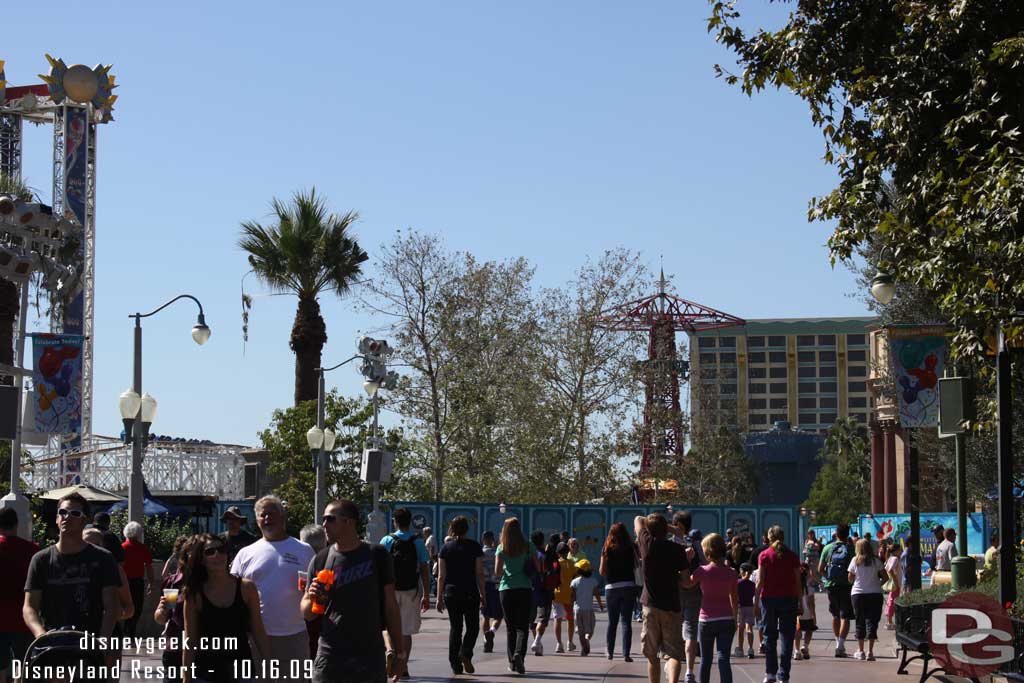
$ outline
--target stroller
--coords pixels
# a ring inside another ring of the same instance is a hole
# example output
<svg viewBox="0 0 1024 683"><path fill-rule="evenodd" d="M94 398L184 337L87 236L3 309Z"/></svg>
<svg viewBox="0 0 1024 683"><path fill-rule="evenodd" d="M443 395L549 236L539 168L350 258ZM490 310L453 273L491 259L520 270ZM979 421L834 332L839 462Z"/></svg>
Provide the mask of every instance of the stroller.
<svg viewBox="0 0 1024 683"><path fill-rule="evenodd" d="M72 680L72 671L76 681L81 680L102 681L110 677L110 667L106 666L103 654L94 650L83 650L79 644L86 634L71 627L65 627L47 632L35 639L26 651L23 663L21 680L25 682L31 681L41 683L59 683Z"/></svg>

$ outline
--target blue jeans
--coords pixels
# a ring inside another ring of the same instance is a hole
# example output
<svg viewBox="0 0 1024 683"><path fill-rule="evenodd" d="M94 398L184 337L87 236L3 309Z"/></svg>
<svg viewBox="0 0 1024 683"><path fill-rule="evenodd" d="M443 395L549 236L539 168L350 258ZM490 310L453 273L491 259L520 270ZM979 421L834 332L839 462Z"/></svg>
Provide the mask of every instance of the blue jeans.
<svg viewBox="0 0 1024 683"><path fill-rule="evenodd" d="M711 653L713 648L717 649L719 676L720 683L732 683L732 678L730 656L730 647L736 631L736 622L731 619L726 620L706 621L699 622L698 635L702 655L699 669L700 683L710 683L711 675L712 658Z"/></svg>
<svg viewBox="0 0 1024 683"><path fill-rule="evenodd" d="M776 598L761 598L762 618L764 622L765 652L765 672L768 677L777 677L781 681L789 681L798 607L798 598L774 597ZM777 641L780 633L782 637L781 651L776 651Z"/></svg>
<svg viewBox="0 0 1024 683"><path fill-rule="evenodd" d="M613 653L615 648L616 628L621 619L622 643L622 651L625 656L629 656L631 651L632 619L636 595L634 587L625 587L606 590L606 595L608 615L608 624L606 634L607 653Z"/></svg>

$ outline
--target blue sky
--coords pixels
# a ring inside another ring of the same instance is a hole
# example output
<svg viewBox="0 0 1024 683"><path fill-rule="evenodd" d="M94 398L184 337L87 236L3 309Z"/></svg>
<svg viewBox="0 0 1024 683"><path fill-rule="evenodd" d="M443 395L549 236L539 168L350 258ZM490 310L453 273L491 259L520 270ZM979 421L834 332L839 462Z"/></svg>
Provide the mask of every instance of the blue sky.
<svg viewBox="0 0 1024 683"><path fill-rule="evenodd" d="M789 94L772 92L749 99L713 76L712 64L730 59L705 31L706 3L651 1L640 7L605 1L490 3L471 2L317 3L224 2L50 4L44 17L30 2L5 7L6 33L0 50L10 85L35 84L47 69L44 52L72 63L111 63L119 85L116 121L99 130L94 432L115 435L120 429L116 396L130 383L131 312L153 308L180 292L192 292L203 301L214 337L200 349L188 337L195 311L182 303L145 322L144 387L160 401L155 432L255 445L273 410L291 403L294 359L287 346L295 299L281 297L256 299L247 353L242 355L239 284L248 264L235 245L240 220L267 217L269 199L315 185L338 211L359 210L357 237L370 255L400 227L442 233L450 246L491 260L523 255L537 266L537 284L551 287L568 279L585 257L619 245L642 250L653 270L661 257L681 296L748 318L867 314L850 273L827 263L828 226L806 222L807 199L831 188L835 174L821 162L821 135L809 125L805 105ZM376 325L330 295L321 300L330 338L323 359L333 363L349 355L360 332ZM26 133L25 176L46 197L50 196L50 130L39 127ZM752 21L778 23L780 6L747 1ZM330 377L344 393L361 393L357 371L340 370Z"/></svg>

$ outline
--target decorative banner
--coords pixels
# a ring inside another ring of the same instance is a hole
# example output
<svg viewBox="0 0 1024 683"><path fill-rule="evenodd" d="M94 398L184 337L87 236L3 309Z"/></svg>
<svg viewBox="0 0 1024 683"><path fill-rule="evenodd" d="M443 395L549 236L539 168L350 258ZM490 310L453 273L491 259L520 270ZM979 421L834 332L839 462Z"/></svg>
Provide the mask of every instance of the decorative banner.
<svg viewBox="0 0 1024 683"><path fill-rule="evenodd" d="M947 328L943 325L925 326L889 326L885 327L889 342L889 350L892 363L901 427L908 428L937 426L939 405L938 380L943 374Z"/></svg>
<svg viewBox="0 0 1024 683"><path fill-rule="evenodd" d="M35 431L46 434L59 434L62 438L62 446L80 441L81 435L81 385L83 336L71 334L32 334L33 346L33 390L32 399L35 403ZM69 470L77 466L78 459L68 460Z"/></svg>
<svg viewBox="0 0 1024 683"><path fill-rule="evenodd" d="M860 530L862 535L870 538L875 542L885 538L894 539L902 548L910 531L910 514L876 514L871 517L864 515L860 515ZM932 530L941 525L945 529L952 528L957 530L959 534L964 532L957 528L957 512L941 513L929 513L921 512L920 516L921 538L920 551L923 558L933 557L937 543ZM967 532L968 554L975 556L983 556L987 547L987 529L984 513L970 513L967 520ZM930 569L925 558L923 571Z"/></svg>
<svg viewBox="0 0 1024 683"><path fill-rule="evenodd" d="M81 226L85 227L87 210L86 193L88 166L88 112L85 108L65 107L65 130L64 201L65 211L73 214ZM62 330L65 334L80 335L84 334L84 290L74 295L66 306ZM77 273L83 273L85 264L85 240L81 239L72 265ZM80 419L75 430L75 438L64 440L64 448L75 449L81 447ZM81 372L78 372L74 385L76 394L81 394Z"/></svg>

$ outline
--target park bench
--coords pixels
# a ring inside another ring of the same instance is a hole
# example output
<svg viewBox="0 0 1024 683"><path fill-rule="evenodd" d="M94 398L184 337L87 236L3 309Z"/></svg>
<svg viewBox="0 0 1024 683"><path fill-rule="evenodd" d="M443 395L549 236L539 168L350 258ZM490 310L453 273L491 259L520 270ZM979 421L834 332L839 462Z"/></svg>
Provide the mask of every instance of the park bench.
<svg viewBox="0 0 1024 683"><path fill-rule="evenodd" d="M931 613L939 604L935 603L906 606L896 605L896 629L895 638L898 644L898 652L902 655L897 674L908 675L907 668L911 662L921 660L922 670L918 683L923 683L936 674L945 673L944 667L940 666L929 667L929 663L934 661L931 653L928 635Z"/></svg>

